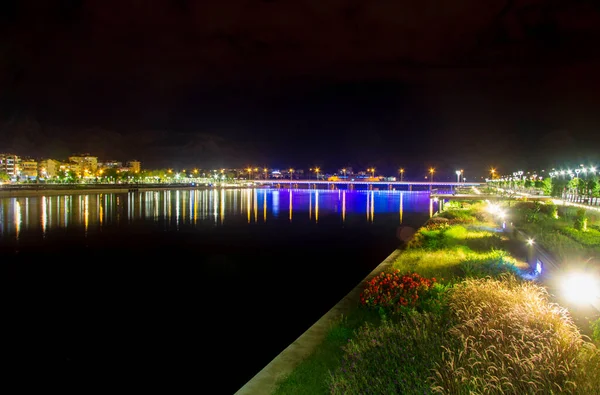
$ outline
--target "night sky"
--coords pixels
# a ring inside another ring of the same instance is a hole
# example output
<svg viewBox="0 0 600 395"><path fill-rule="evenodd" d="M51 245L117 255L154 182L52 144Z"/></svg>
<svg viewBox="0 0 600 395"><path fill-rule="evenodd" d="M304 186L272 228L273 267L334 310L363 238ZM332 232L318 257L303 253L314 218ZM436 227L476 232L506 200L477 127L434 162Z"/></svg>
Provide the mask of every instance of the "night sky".
<svg viewBox="0 0 600 395"><path fill-rule="evenodd" d="M105 158L141 159L145 166L185 166L230 167L252 164L276 167L307 167L316 164L332 170L347 164L357 168L371 166L392 171L402 164L416 180L430 164L449 171L462 167L474 174L493 165L510 172L520 167L596 162L600 125L600 3L593 1L563 0L544 1L456 0L451 1L365 0L248 0L212 1L108 0L74 1L3 0L0 4L0 150L35 156L64 156L77 151L91 152Z"/></svg>

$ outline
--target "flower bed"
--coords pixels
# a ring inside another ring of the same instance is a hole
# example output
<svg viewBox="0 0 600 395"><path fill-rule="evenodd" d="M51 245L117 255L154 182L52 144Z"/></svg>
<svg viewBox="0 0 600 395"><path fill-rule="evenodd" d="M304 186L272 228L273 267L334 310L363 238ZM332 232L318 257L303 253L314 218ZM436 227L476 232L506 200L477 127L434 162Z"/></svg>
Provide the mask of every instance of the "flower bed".
<svg viewBox="0 0 600 395"><path fill-rule="evenodd" d="M399 269L391 272L383 272L368 282L360 297L361 304L369 308L383 309L391 313L399 313L408 307L416 309L420 307L425 296L429 290L433 287L436 282L435 278L428 279L423 277L416 273L406 274L401 274Z"/></svg>

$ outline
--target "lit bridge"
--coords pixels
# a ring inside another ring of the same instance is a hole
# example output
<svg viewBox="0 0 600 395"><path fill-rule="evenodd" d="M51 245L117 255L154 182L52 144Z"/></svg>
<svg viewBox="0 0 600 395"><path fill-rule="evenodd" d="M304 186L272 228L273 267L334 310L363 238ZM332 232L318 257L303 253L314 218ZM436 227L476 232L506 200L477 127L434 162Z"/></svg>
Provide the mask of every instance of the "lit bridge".
<svg viewBox="0 0 600 395"><path fill-rule="evenodd" d="M412 191L414 187L421 190L426 189L430 190L439 188L450 189L457 187L476 187L484 185L486 183L470 182L446 182L442 181L438 182L396 181L380 181L358 180L296 180L274 179L266 180L253 180L254 184L267 185L279 188L297 188L317 189L317 187L323 188L324 186L328 189L339 189L340 187L350 189L354 189L358 186L370 190L376 189L391 190L405 190Z"/></svg>

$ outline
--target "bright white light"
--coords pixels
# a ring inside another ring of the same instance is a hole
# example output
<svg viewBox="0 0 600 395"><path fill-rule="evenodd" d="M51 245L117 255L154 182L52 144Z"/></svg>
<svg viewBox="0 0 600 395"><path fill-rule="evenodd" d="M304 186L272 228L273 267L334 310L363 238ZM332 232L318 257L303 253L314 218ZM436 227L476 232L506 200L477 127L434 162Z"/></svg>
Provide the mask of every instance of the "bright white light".
<svg viewBox="0 0 600 395"><path fill-rule="evenodd" d="M492 214L494 214L498 213L499 209L499 207L497 205L493 204L489 204L487 208L487 211Z"/></svg>
<svg viewBox="0 0 600 395"><path fill-rule="evenodd" d="M534 244L534 240L531 238L530 237L527 241L527 243L530 247L531 246Z"/></svg>
<svg viewBox="0 0 600 395"><path fill-rule="evenodd" d="M562 282L562 291L565 298L571 302L581 304L590 304L595 302L600 296L600 287L599 280L595 277L589 274L579 273L572 273L567 275Z"/></svg>

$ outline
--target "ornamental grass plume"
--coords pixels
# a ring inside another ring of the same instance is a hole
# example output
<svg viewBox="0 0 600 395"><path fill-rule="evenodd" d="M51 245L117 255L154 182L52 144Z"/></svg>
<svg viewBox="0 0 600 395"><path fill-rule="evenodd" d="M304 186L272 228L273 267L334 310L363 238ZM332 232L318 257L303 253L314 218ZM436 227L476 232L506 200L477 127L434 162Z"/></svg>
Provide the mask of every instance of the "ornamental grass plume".
<svg viewBox="0 0 600 395"><path fill-rule="evenodd" d="M447 302L454 325L449 331L449 342L445 345L442 361L437 365L431 378L432 389L439 393L450 394L475 393L498 394L510 394L593 393L587 390L600 391L599 369L597 365L599 351L592 345L585 342L565 309L548 301L548 295L545 289L532 283L520 281L512 275L503 275L499 278L467 279L449 292Z"/></svg>

